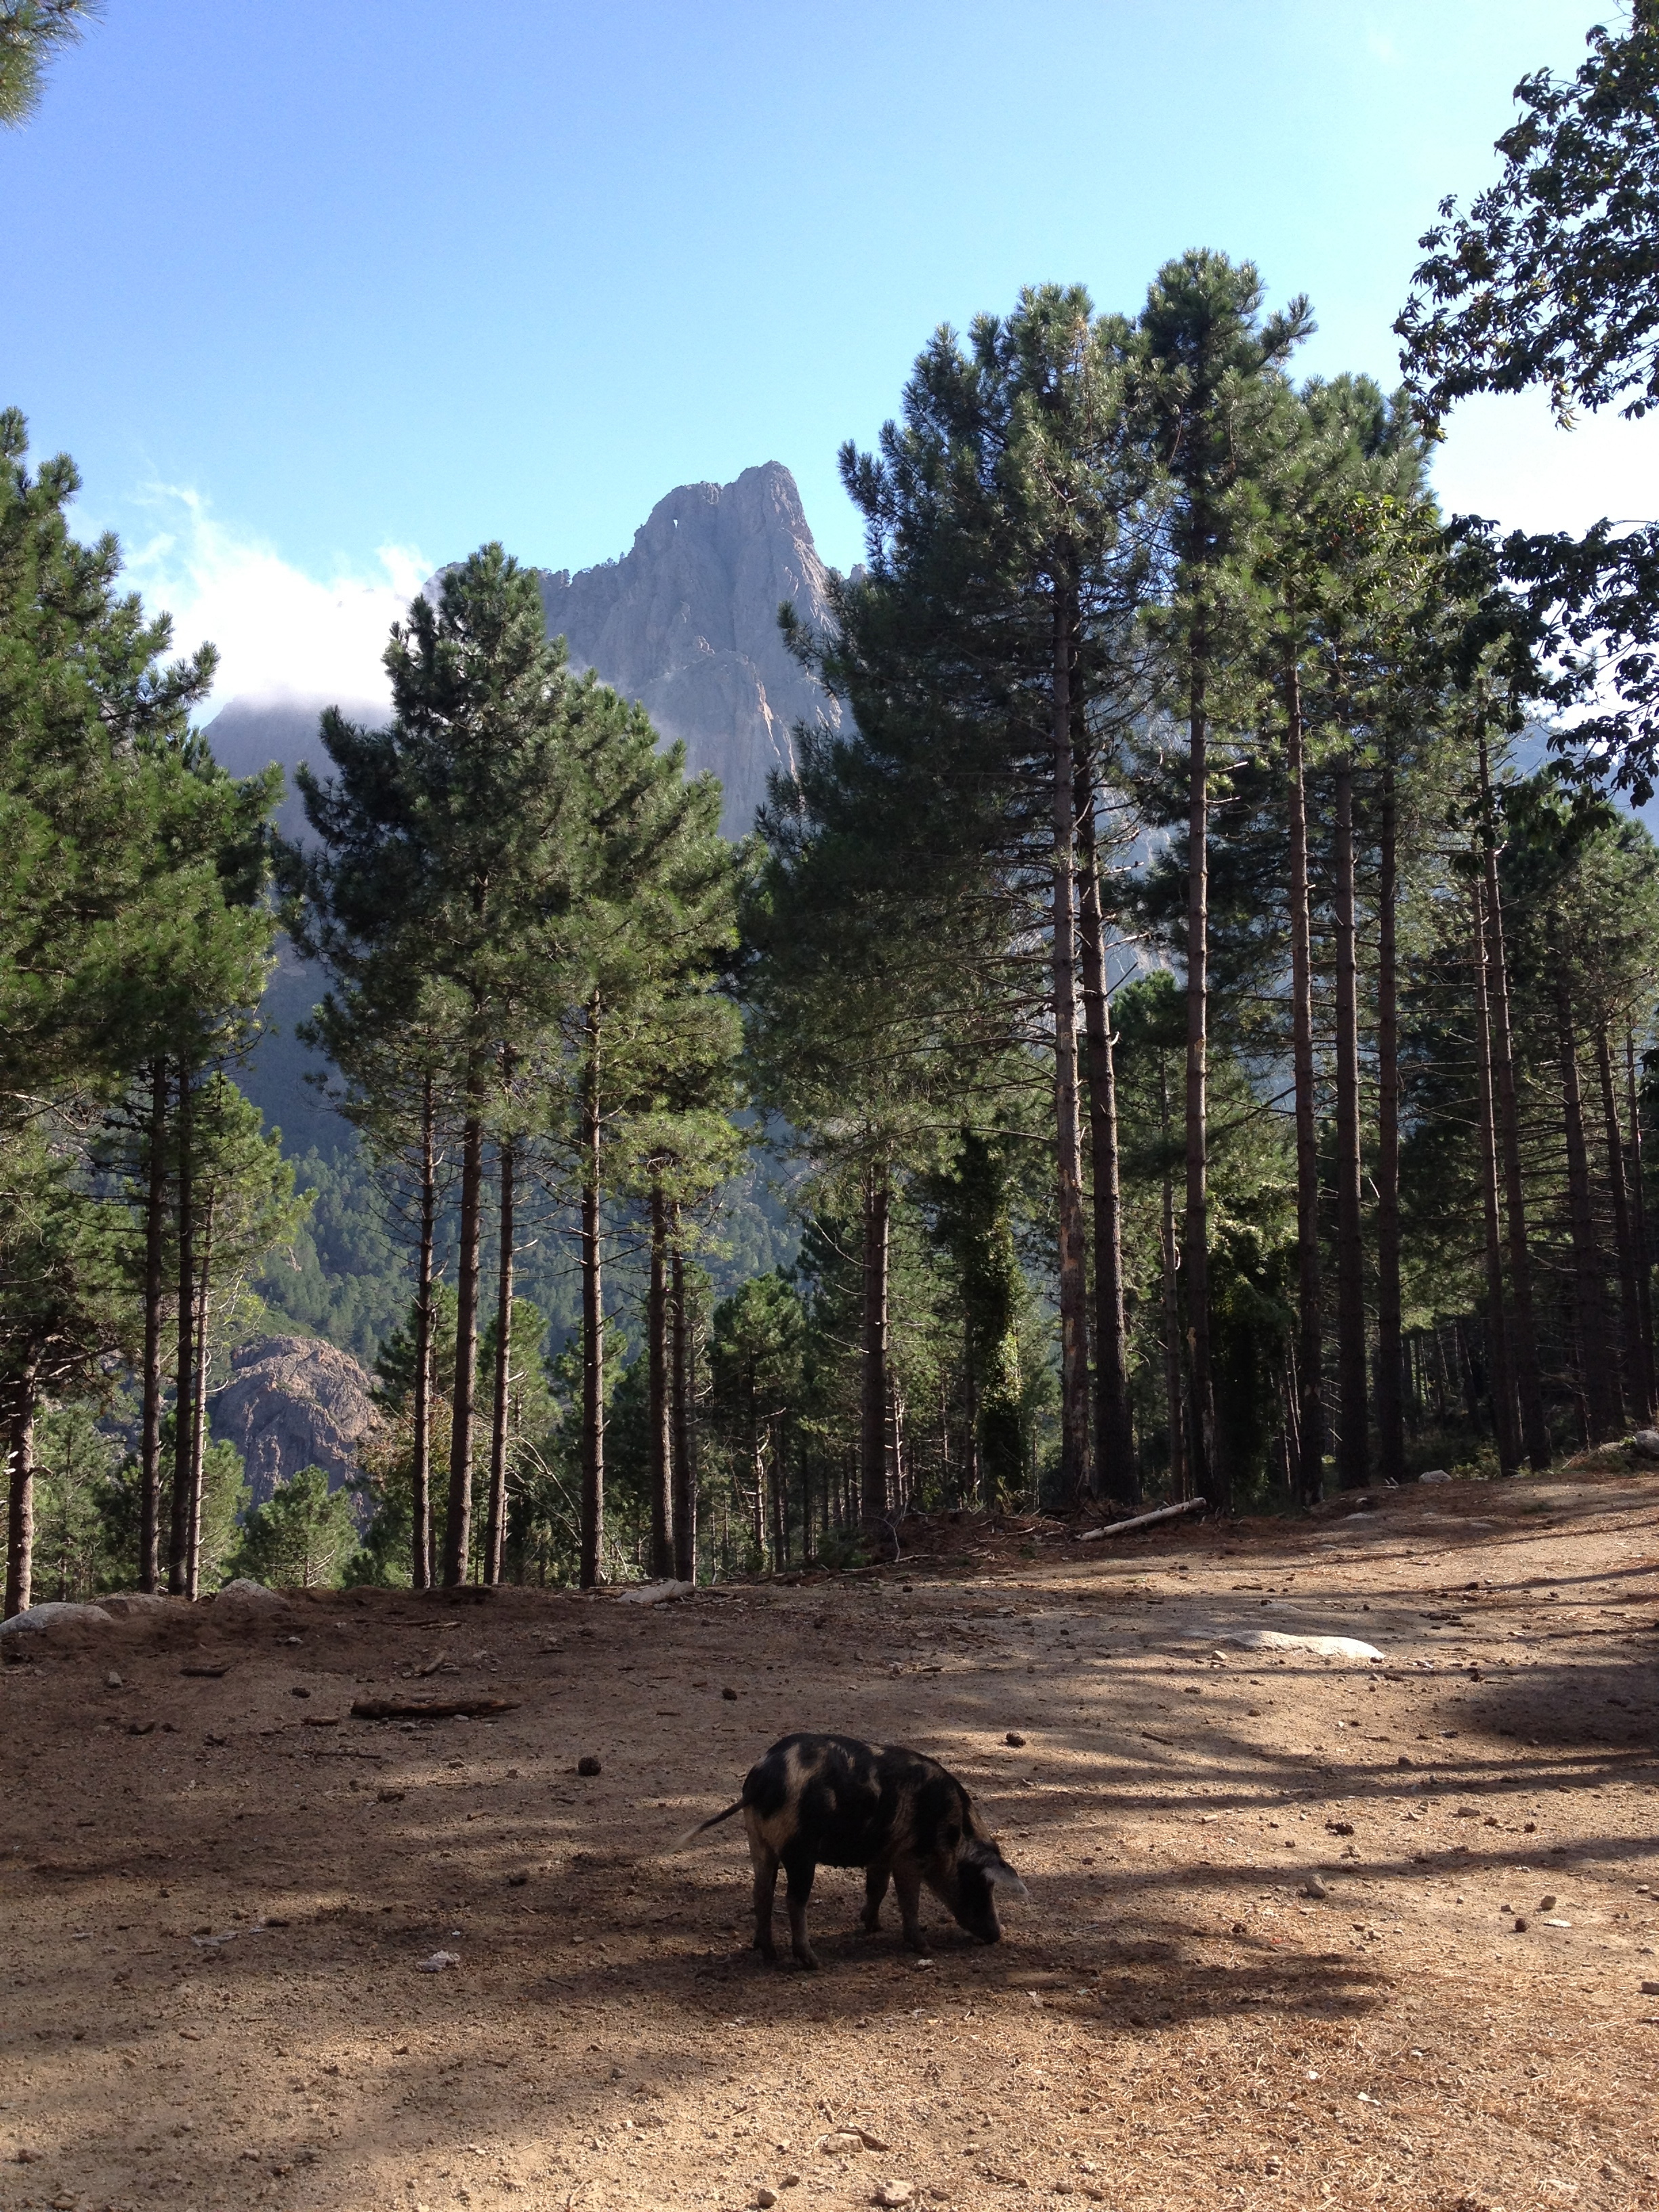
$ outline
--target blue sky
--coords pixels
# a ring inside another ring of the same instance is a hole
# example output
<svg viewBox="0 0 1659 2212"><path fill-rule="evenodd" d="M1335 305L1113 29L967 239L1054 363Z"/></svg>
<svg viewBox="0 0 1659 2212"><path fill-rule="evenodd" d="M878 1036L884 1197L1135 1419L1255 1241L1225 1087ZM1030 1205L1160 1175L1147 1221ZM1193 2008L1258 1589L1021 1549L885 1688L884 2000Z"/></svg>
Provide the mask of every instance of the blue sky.
<svg viewBox="0 0 1659 2212"><path fill-rule="evenodd" d="M40 118L0 139L8 271L0 316L0 396L27 411L37 450L71 450L85 475L82 524L118 527L146 592L225 649L224 690L368 691L387 619L425 572L492 536L538 564L577 567L618 552L665 490L774 458L793 468L826 558L858 558L858 527L835 473L841 440L872 441L933 327L1009 305L1022 282L1081 279L1102 305L1133 311L1159 261L1195 243L1256 260L1276 300L1306 290L1321 323L1304 368L1397 373L1391 324L1438 198L1483 182L1523 70L1575 64L1594 7L1577 0L842 0L841 6L565 4L562 0L108 0L106 19L57 64ZM1607 421L1557 434L1533 402L1504 400L1462 410L1439 467L1445 503L1537 526L1659 508L1653 431Z"/></svg>

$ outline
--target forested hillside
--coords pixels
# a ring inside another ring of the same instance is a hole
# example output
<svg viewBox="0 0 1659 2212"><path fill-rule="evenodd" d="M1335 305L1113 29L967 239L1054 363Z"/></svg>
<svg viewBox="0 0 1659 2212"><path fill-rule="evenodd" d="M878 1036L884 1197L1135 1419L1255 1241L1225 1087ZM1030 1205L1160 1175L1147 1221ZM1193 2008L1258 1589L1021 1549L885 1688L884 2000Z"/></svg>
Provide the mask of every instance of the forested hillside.
<svg viewBox="0 0 1659 2212"><path fill-rule="evenodd" d="M186 1592L314 1525L330 1572L384 1582L702 1577L880 1551L917 1505L1308 1507L1446 1466L1509 1476L1656 1419L1650 1187L1659 926L1652 839L1651 532L1534 540L1439 511L1431 464L1443 414L1466 391L1548 380L1560 406L1652 393L1639 339L1609 332L1594 287L1550 322L1493 322L1487 265L1535 287L1544 264L1517 244L1620 96L1626 49L1608 41L1572 91L1537 87L1499 187L1435 234L1401 324L1409 383L1298 375L1310 304L1269 313L1253 265L1194 250L1162 267L1133 315L1049 283L927 342L873 451L841 453L866 558L846 576L820 568L788 473L775 465L662 501L623 561L574 578L538 573L493 543L447 567L390 633L387 712L325 707L285 795L269 720L233 712L215 754L192 726L214 654L170 661L167 622L120 592L118 547L70 535L71 464L29 465L21 417L3 417L0 707L8 870L0 1002L5 1066L0 1327L11 1422L8 1611L29 1604L36 1511L56 1516L58 1595L128 1581ZM375 1366L349 1505L319 1476L252 1509L211 1409L236 1347L313 1331Z"/></svg>

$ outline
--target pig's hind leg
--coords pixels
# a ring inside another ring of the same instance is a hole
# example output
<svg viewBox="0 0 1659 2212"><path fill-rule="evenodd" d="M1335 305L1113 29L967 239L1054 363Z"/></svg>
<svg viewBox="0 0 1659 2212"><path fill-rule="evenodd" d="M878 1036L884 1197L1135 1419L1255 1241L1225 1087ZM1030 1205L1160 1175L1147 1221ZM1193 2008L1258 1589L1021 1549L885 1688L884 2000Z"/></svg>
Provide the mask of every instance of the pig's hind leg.
<svg viewBox="0 0 1659 2212"><path fill-rule="evenodd" d="M866 1904L860 1920L866 1933L873 1934L878 1931L881 1908L889 1885L890 1869L884 1863L877 1863L866 1870Z"/></svg>
<svg viewBox="0 0 1659 2212"><path fill-rule="evenodd" d="M778 1855L761 1838L750 1832L750 1845L755 1871L753 1895L756 1925L753 1946L768 1962L775 1962L776 1954L772 1931L774 1902L776 1878L780 1862Z"/></svg>
<svg viewBox="0 0 1659 2212"><path fill-rule="evenodd" d="M785 1863L787 1881L787 1907L790 1927L792 1954L799 1964L807 1970L816 1969L818 1963L807 1936L807 1910L816 1872L815 1861L792 1856Z"/></svg>

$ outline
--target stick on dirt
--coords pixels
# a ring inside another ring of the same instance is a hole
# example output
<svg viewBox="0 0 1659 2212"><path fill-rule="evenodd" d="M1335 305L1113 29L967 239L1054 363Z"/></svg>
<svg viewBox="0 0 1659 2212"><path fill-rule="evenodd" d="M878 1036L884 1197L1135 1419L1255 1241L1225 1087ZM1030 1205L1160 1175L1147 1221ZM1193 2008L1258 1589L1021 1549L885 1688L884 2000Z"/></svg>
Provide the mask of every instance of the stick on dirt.
<svg viewBox="0 0 1659 2212"><path fill-rule="evenodd" d="M518 1710L520 1701L491 1697L477 1697L447 1700L368 1699L355 1701L350 1708L353 1717L371 1720L489 1716Z"/></svg>
<svg viewBox="0 0 1659 2212"><path fill-rule="evenodd" d="M1190 1513L1203 1510L1207 1501L1200 1498L1166 1506L1133 1518L1082 1533L1078 1540L1091 1540L1122 1535Z"/></svg>

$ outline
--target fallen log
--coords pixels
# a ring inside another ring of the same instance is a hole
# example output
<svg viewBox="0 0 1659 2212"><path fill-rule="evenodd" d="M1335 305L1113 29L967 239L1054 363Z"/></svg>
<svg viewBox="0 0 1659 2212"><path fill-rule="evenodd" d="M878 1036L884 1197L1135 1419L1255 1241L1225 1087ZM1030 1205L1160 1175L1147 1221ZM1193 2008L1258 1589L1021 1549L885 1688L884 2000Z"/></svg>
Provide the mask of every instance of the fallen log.
<svg viewBox="0 0 1659 2212"><path fill-rule="evenodd" d="M1205 1510L1207 1501L1200 1498L1174 1504L1132 1518L1083 1532L1076 1540L1085 1541L1117 1536L1139 1530L1187 1514Z"/></svg>
<svg viewBox="0 0 1659 2212"><path fill-rule="evenodd" d="M518 1710L521 1701L486 1696L443 1700L431 1699L365 1699L355 1701L350 1708L352 1717L368 1720L486 1717Z"/></svg>

